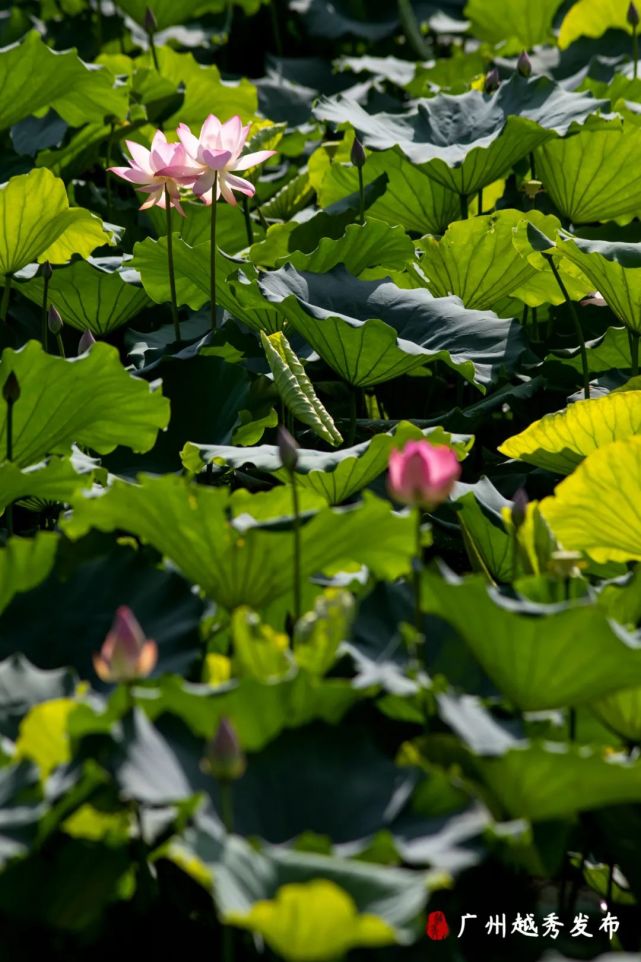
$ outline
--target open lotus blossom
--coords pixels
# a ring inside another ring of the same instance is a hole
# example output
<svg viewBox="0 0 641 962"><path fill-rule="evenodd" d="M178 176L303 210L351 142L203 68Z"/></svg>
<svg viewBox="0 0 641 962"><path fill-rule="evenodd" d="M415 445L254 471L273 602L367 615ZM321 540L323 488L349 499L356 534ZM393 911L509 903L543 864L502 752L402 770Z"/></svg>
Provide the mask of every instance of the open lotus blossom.
<svg viewBox="0 0 641 962"><path fill-rule="evenodd" d="M187 187L193 183L194 175L192 167L188 166L184 148L181 143L168 143L163 131L155 131L150 150L133 141L126 140L126 144L131 158L129 167L110 167L110 171L134 185L136 189L150 196L139 209L147 209L157 204L162 209L166 208L165 189L169 195L170 207L175 207L183 217L184 213L180 202L179 185Z"/></svg>
<svg viewBox="0 0 641 962"><path fill-rule="evenodd" d="M393 450L390 455L388 485L390 493L394 498L404 504L432 509L446 500L461 473L461 469L455 453L447 446L431 444L425 440L408 442L402 450Z"/></svg>
<svg viewBox="0 0 641 962"><path fill-rule="evenodd" d="M192 190L207 206L212 204L214 180L216 183L216 201L221 196L231 205L236 206L237 202L232 191L238 191L251 198L255 193L255 187L250 181L236 176L235 172L246 170L261 164L277 152L270 150L264 150L247 154L241 157L251 125L243 125L238 115L223 123L211 113L202 124L199 139L195 136L187 125L182 122L177 129L177 133L192 168Z"/></svg>
<svg viewBox="0 0 641 962"><path fill-rule="evenodd" d="M156 642L146 638L144 632L129 606L120 606L116 612L113 624L101 648L100 653L93 656L93 662L96 673L104 682L127 682L146 677L150 674L157 662L158 651Z"/></svg>

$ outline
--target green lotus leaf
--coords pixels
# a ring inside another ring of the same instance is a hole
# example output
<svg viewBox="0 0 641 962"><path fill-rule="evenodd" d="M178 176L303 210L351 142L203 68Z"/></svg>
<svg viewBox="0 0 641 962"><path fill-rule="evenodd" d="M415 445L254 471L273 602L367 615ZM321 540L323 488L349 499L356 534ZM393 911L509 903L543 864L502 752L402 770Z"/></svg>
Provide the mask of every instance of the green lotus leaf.
<svg viewBox="0 0 641 962"><path fill-rule="evenodd" d="M49 532L38 532L33 539L11 537L0 550L0 613L4 610L16 594L29 591L44 581L53 567L59 542L59 535Z"/></svg>
<svg viewBox="0 0 641 962"><path fill-rule="evenodd" d="M591 452L615 441L621 441L641 432L641 391L614 392L602 397L578 401L561 411L547 415L533 423L522 432L508 439L499 446L499 451L508 457L522 460L555 473L568 474Z"/></svg>
<svg viewBox="0 0 641 962"><path fill-rule="evenodd" d="M99 121L109 115L124 119L129 108L125 89L115 89L113 76L108 69L85 64L74 50L57 52L48 47L36 31L31 31L18 43L0 50L0 88L3 94L0 109L0 129L5 129L51 105L70 126L80 126L86 123Z"/></svg>
<svg viewBox="0 0 641 962"><path fill-rule="evenodd" d="M641 149L641 129L617 121L595 131L587 124L576 136L549 141L536 151L536 171L546 190L561 213L575 224L621 219L630 220L641 214L641 187L634 175L634 165Z"/></svg>
<svg viewBox="0 0 641 962"><path fill-rule="evenodd" d="M481 216L451 224L441 239L430 237L421 239L417 246L424 252L420 262L421 271L426 276L431 293L438 298L454 294L459 296L467 308L488 309L536 276L537 270L515 248L513 241L513 229L523 220L524 214L516 210L501 210L494 214ZM527 216L544 222L544 216L535 212Z"/></svg>
<svg viewBox="0 0 641 962"><path fill-rule="evenodd" d="M637 492L641 479L641 437L633 436L597 449L590 454L571 475L558 485L553 496L544 499L540 506L544 518L563 547L571 551L585 551L595 562L641 560L641 520L637 508Z"/></svg>
<svg viewBox="0 0 641 962"><path fill-rule="evenodd" d="M366 146L383 151L397 145L412 163L425 165L425 172L445 187L462 195L470 195L508 173L514 164L548 139L567 134L573 124L580 124L597 111L607 109L610 101L601 101L581 93L570 93L547 78L539 76L527 79L516 74L492 96L473 90L459 96L440 94L401 114L382 113L371 115L351 99L322 97L313 113L318 119L337 124L351 123Z"/></svg>
<svg viewBox="0 0 641 962"><path fill-rule="evenodd" d="M4 225L0 241L0 275L10 275L35 260L59 263L67 260L73 252L86 257L98 246L110 242L110 236L104 231L101 220L83 208L70 208L64 183L44 168L35 168L28 174L15 176L0 188L0 219Z"/></svg>
<svg viewBox="0 0 641 962"><path fill-rule="evenodd" d="M227 0L154 0L153 11L160 31L175 24L182 24L210 13L222 13L226 8ZM149 7L144 0L125 0L118 6L140 24L144 24L146 11ZM265 0L233 0L234 5L242 8L247 15L255 14Z"/></svg>
<svg viewBox="0 0 641 962"><path fill-rule="evenodd" d="M460 459L464 458L472 446L473 438L448 433L441 428L421 429L405 420L389 433L377 435L369 441L351 447L325 452L309 449L298 449L297 484L317 492L331 504L339 504L366 487L386 470L391 449L402 446L406 441L428 438L432 444L443 444L453 447ZM273 445L263 445L251 448L220 445L200 445L189 442L183 449L181 456L184 467L195 473L199 472L208 464L227 464L238 468L249 462L261 470L270 472L284 482L288 480L287 472L283 469L278 447Z"/></svg>
<svg viewBox="0 0 641 962"><path fill-rule="evenodd" d="M589 811L610 805L641 801L641 762L603 755L593 749L554 742L517 745L498 758L484 758L477 763L484 779L510 817L540 821L565 818L583 811Z"/></svg>
<svg viewBox="0 0 641 962"><path fill-rule="evenodd" d="M137 276L120 257L77 260L54 272L48 284L48 300L56 306L65 323L79 330L89 330L98 335L103 335L125 324L151 303L145 291L136 281ZM20 284L20 291L33 302L42 305L44 292L44 280L39 274Z"/></svg>
<svg viewBox="0 0 641 962"><path fill-rule="evenodd" d="M627 20L627 14L629 3L624 0L579 0L568 11L561 25L558 40L559 46L564 49L570 46L574 41L583 36L595 38L599 37L609 29L614 28L631 32L630 26Z"/></svg>
<svg viewBox="0 0 641 962"><path fill-rule="evenodd" d="M72 441L87 446L105 455L121 443L137 451L147 451L153 444L159 430L166 427L169 419L169 404L156 387L128 374L122 366L116 349L104 343L95 344L89 352L71 361L45 353L38 342L30 341L18 351L6 348L0 361L0 383L4 384L10 372L15 372L22 392L13 407L13 462L20 467L28 467L37 463L50 453L68 453ZM0 410L0 452L6 451L6 404Z"/></svg>
<svg viewBox="0 0 641 962"><path fill-rule="evenodd" d="M601 721L620 736L631 741L637 741L641 736L641 686L617 692L607 697L591 703L590 708Z"/></svg>
<svg viewBox="0 0 641 962"><path fill-rule="evenodd" d="M501 41L510 41L508 49L518 52L523 48L530 49L536 45L548 42L551 38L552 21L557 10L563 0L540 0L536 5L526 0L518 0L507 5L500 0L468 0L463 15L471 21L476 36L495 44Z"/></svg>
<svg viewBox="0 0 641 962"><path fill-rule="evenodd" d="M268 335L261 331L261 342L274 379L274 383L285 406L298 420L312 428L313 432L330 444L335 446L342 443L343 439L331 416L319 400L313 386L300 361L282 332L278 332Z"/></svg>
<svg viewBox="0 0 641 962"><path fill-rule="evenodd" d="M602 295L613 312L630 330L641 334L641 244L588 240L573 236L563 231L557 236L557 251L578 267Z"/></svg>
<svg viewBox="0 0 641 962"><path fill-rule="evenodd" d="M9 505L15 501L28 497L52 501L68 502L79 489L88 486L91 482L91 476L87 474L82 475L77 472L68 458L54 457L23 470L11 462L0 463L0 510L4 510Z"/></svg>
<svg viewBox="0 0 641 962"><path fill-rule="evenodd" d="M372 914L359 914L353 899L343 890L331 881L321 879L305 883L285 885L279 888L274 899L255 902L247 914L229 913L225 918L226 922L261 935L272 949L289 962L323 962L327 959L341 956L350 949L361 946L374 947L395 943L395 931L382 919Z"/></svg>
<svg viewBox="0 0 641 962"><path fill-rule="evenodd" d="M276 331L282 326L278 311L264 299L249 278L245 277L234 283L230 280L238 265L218 251L216 263L216 291L217 305L227 310L236 318L254 330L272 332ZM210 302L210 242L191 247L177 235L173 235L173 248L177 301L197 310ZM131 267L140 272L142 284L149 297L157 303L169 303L171 294L167 268L167 249L166 236L156 241L148 238L134 246L134 256ZM249 272L252 265L245 265L245 271Z"/></svg>
<svg viewBox="0 0 641 962"><path fill-rule="evenodd" d="M293 541L291 531L273 530L266 517L265 524L231 522L228 517L229 495L223 490L190 484L184 479L168 475L158 478L142 475L139 487L115 482L104 496L90 499L75 499L73 517L64 525L68 536L77 539L93 527L107 532L122 527L153 545L209 596L230 610L244 604L256 610L292 590ZM378 576L395 577L407 570L413 551L413 529L411 517L395 515L387 502L366 494L363 504L343 509L323 509L304 525L301 533L302 577L352 562L368 565ZM270 511L261 496L257 496L262 518ZM251 505L243 504L243 516L251 517ZM278 491L278 511L282 501Z"/></svg>
<svg viewBox="0 0 641 962"><path fill-rule="evenodd" d="M438 615L456 628L488 675L507 698L523 710L541 710L588 703L601 696L630 686L631 681L637 677L641 683L641 641L609 620L605 612L596 605L581 604L563 609L526 602L520 604L501 597L478 576L471 576L458 583L446 583L432 576L424 576L422 602L425 611Z"/></svg>
<svg viewBox="0 0 641 962"><path fill-rule="evenodd" d="M307 271L320 274L332 270L337 264L342 264L356 277L369 267L380 267L393 270L403 270L405 266L414 256L414 249L411 241L402 228L390 226L386 223L368 218L363 226L355 224L348 226L342 239L322 238L317 248L309 254L297 251L277 259L276 267L288 263L300 271Z"/></svg>
<svg viewBox="0 0 641 962"><path fill-rule="evenodd" d="M501 368L512 366L525 348L520 327L515 321L500 320L491 312L467 311L456 298L433 298L426 290L402 290L389 281L360 282L340 266L322 275L302 274L288 266L262 276L259 288L271 303L276 304L284 317L311 345L327 363L349 383L363 387L378 384L421 367L432 361L441 360L478 386L488 384Z"/></svg>
<svg viewBox="0 0 641 962"><path fill-rule="evenodd" d="M460 212L460 201L456 194L429 177L403 156L399 151L392 149L370 154L363 169L364 185L369 185L384 173L387 177L387 185L383 194L368 207L368 214L392 226L399 226L420 234L441 233ZM358 191L358 171L352 164L333 162L326 172L317 188L318 203L322 206L327 207Z"/></svg>

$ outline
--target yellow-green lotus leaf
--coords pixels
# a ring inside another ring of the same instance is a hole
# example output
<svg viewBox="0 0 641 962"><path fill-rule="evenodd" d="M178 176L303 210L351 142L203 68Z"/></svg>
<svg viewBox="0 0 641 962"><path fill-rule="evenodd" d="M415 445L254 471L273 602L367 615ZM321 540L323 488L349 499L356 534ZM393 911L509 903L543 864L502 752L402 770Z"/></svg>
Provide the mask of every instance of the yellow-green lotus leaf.
<svg viewBox="0 0 641 962"><path fill-rule="evenodd" d="M540 506L542 514L564 549L586 552L596 563L637 561L641 560L641 513L639 509L639 493L641 489L641 436L634 436L622 441L617 441L593 451L573 473L558 485L554 495L543 500Z"/></svg>
<svg viewBox="0 0 641 962"><path fill-rule="evenodd" d="M641 433L641 391L632 390L610 394L603 397L578 401L562 411L549 414L534 422L522 432L508 439L498 448L507 457L525 461L556 473L569 474L593 451L618 440L622 440Z"/></svg>
<svg viewBox="0 0 641 962"><path fill-rule="evenodd" d="M591 704L590 708L599 719L611 729L621 736L635 742L641 740L641 688L636 687L614 693Z"/></svg>
<svg viewBox="0 0 641 962"><path fill-rule="evenodd" d="M289 962L325 962L340 958L353 947L374 947L395 944L394 930L383 919L371 914L359 914L357 907L350 895L331 881L319 879L304 884L288 884L279 888L275 899L256 902L247 914L231 913L226 916L227 922L261 935L273 951Z"/></svg>
<svg viewBox="0 0 641 962"><path fill-rule="evenodd" d="M565 49L578 38L582 36L597 38L601 36L610 28L615 28L632 32L627 20L629 0L581 0L573 5L562 22L559 34L558 42L561 49Z"/></svg>

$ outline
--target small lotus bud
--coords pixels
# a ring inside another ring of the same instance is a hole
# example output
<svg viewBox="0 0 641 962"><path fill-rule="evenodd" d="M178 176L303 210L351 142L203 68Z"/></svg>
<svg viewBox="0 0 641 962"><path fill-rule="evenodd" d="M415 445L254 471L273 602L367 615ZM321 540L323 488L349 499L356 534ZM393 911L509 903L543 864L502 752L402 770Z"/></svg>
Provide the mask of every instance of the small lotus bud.
<svg viewBox="0 0 641 962"><path fill-rule="evenodd" d="M354 166L358 168L363 167L366 161L366 156L364 148L358 137L355 136L354 139L351 151L351 161Z"/></svg>
<svg viewBox="0 0 641 962"><path fill-rule="evenodd" d="M526 520L527 508L529 501L525 488L520 487L515 493L513 497L511 513L511 519L515 529L519 529Z"/></svg>
<svg viewBox="0 0 641 962"><path fill-rule="evenodd" d="M51 265L49 261L44 261L40 266L39 270L39 274L46 280L50 280L53 274L53 270Z"/></svg>
<svg viewBox="0 0 641 962"><path fill-rule="evenodd" d="M86 330L82 335L79 341L78 346L78 353L79 355L89 350L96 342L95 338L90 330Z"/></svg>
<svg viewBox="0 0 641 962"><path fill-rule="evenodd" d="M291 434L285 427L280 426L278 430L278 447L282 465L288 472L294 472L298 462L298 446Z"/></svg>
<svg viewBox="0 0 641 962"><path fill-rule="evenodd" d="M527 53L524 49L520 55L517 62L517 70L519 74L527 78L531 76L532 72L532 63Z"/></svg>
<svg viewBox="0 0 641 962"><path fill-rule="evenodd" d="M486 75L484 85L484 93L490 94L496 91L500 84L500 79L499 72L497 67L493 67Z"/></svg>
<svg viewBox="0 0 641 962"><path fill-rule="evenodd" d="M13 404L20 398L21 391L18 379L15 372L11 371L7 377L3 386L3 398L7 404Z"/></svg>
<svg viewBox="0 0 641 962"><path fill-rule="evenodd" d="M239 779L244 774L246 767L246 760L233 725L227 718L222 717L216 734L207 745L203 766L207 771L220 781L233 781Z"/></svg>
<svg viewBox="0 0 641 962"><path fill-rule="evenodd" d="M145 11L144 20L144 29L148 34L152 34L157 31L158 25L156 17L152 8L147 6Z"/></svg>
<svg viewBox="0 0 641 962"><path fill-rule="evenodd" d="M453 450L445 445L433 445L426 440L408 442L402 450L392 450L389 460L388 489L393 498L406 505L423 507L432 510L447 499L461 473L461 467Z"/></svg>
<svg viewBox="0 0 641 962"><path fill-rule="evenodd" d="M630 2L627 12L627 21L630 26L635 30L639 25L640 21L640 17L638 9L634 2Z"/></svg>
<svg viewBox="0 0 641 962"><path fill-rule="evenodd" d="M50 305L48 313L48 327L50 332L54 335L58 335L62 330L63 326L63 322L60 314L54 305Z"/></svg>
<svg viewBox="0 0 641 962"><path fill-rule="evenodd" d="M158 654L156 642L146 638L145 634L131 609L127 606L122 606L117 609L113 623L99 653L93 655L93 662L96 673L104 682L128 682L148 676L156 665Z"/></svg>

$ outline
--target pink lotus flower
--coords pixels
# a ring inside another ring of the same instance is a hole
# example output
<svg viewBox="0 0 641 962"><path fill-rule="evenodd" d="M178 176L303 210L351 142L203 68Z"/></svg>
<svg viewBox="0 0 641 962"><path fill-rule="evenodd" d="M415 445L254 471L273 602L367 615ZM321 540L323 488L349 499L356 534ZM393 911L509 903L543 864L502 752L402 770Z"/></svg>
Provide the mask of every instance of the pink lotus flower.
<svg viewBox="0 0 641 962"><path fill-rule="evenodd" d="M170 207L175 207L181 215L185 216L180 203L179 185L190 186L193 182L193 168L188 166L184 148L181 143L168 143L163 131L156 131L152 141L150 150L133 141L126 140L126 144L131 156L129 167L112 167L108 170L135 186L137 190L149 194L149 198L141 205L140 209L147 209L157 204L161 209L166 209L165 187L169 195Z"/></svg>
<svg viewBox="0 0 641 962"><path fill-rule="evenodd" d="M217 183L215 200L222 196L232 207L237 204L233 191L238 191L250 197L255 194L255 187L251 182L235 175L236 171L243 171L262 163L277 152L270 150L264 150L241 156L251 125L243 126L239 116L235 116L223 124L215 115L210 114L203 123L198 139L183 122L176 131L192 167L192 183L194 194L208 205L212 204L214 179Z"/></svg>
<svg viewBox="0 0 641 962"><path fill-rule="evenodd" d="M122 606L117 609L112 626L101 648L100 653L93 656L94 669L101 680L108 682L127 682L146 677L151 673L157 663L158 651L156 642L147 638L131 609L127 606Z"/></svg>
<svg viewBox="0 0 641 962"><path fill-rule="evenodd" d="M432 509L447 499L461 472L461 468L454 452L448 446L434 445L425 440L407 442L403 450L392 450L389 461L388 489L394 498L404 504Z"/></svg>

